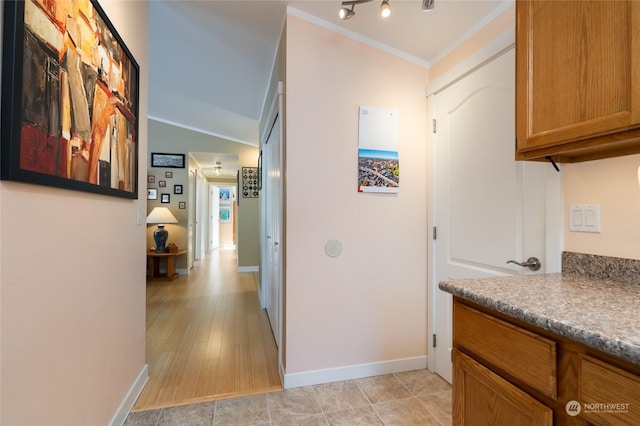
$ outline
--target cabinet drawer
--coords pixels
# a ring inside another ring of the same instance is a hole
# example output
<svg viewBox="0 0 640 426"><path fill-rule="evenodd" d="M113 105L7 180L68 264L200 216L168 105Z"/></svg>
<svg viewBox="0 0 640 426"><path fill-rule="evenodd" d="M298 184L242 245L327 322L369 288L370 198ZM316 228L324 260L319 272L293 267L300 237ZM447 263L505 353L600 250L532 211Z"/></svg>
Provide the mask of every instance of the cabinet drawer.
<svg viewBox="0 0 640 426"><path fill-rule="evenodd" d="M556 363L556 343L536 334L485 314L460 303L454 303L454 320L453 341L455 347L460 348L502 373L520 381L545 395L555 399L557 394Z"/></svg>
<svg viewBox="0 0 640 426"><path fill-rule="evenodd" d="M524 425L549 426L553 424L553 415L552 410L471 358L454 349L453 354L453 378L454 382L453 391L453 425L457 426L480 425Z"/></svg>
<svg viewBox="0 0 640 426"><path fill-rule="evenodd" d="M640 424L640 377L586 355L582 355L580 360L579 401L582 405L581 415L592 423L605 425L614 424L623 424L636 425Z"/></svg>

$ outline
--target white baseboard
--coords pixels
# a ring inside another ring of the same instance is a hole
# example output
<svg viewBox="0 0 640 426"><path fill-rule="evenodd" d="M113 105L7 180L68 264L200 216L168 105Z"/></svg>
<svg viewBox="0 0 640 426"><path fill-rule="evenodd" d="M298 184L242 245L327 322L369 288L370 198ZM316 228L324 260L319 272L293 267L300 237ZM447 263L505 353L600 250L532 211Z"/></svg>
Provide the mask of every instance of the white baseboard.
<svg viewBox="0 0 640 426"><path fill-rule="evenodd" d="M259 272L259 266L238 266L237 271L240 272Z"/></svg>
<svg viewBox="0 0 640 426"><path fill-rule="evenodd" d="M128 392L110 423L111 426L122 426L135 403L142 391L148 380L148 364L145 364L141 371Z"/></svg>
<svg viewBox="0 0 640 426"><path fill-rule="evenodd" d="M286 389L354 379L421 369L427 368L427 356L408 358L365 364L356 365L322 370L316 370L298 373L288 374L285 373L283 387Z"/></svg>

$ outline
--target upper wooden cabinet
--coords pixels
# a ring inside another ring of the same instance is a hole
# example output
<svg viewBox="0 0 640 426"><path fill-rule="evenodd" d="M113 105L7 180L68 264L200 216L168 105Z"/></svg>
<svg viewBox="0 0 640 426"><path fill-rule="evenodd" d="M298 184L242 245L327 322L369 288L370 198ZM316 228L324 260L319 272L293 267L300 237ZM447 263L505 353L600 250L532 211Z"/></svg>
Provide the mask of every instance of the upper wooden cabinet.
<svg viewBox="0 0 640 426"><path fill-rule="evenodd" d="M518 0L516 4L516 125L517 147L516 160L534 160L550 156L557 162L576 162L636 153L640 153L640 1L566 1Z"/></svg>

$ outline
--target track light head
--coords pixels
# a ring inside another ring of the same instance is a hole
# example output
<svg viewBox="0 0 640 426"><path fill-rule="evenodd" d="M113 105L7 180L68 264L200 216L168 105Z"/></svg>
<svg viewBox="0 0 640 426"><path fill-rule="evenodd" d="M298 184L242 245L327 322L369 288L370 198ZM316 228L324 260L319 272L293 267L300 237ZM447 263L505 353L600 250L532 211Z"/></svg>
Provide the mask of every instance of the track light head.
<svg viewBox="0 0 640 426"><path fill-rule="evenodd" d="M422 0L422 5L421 9L424 11L429 11L434 9L435 1L436 0Z"/></svg>
<svg viewBox="0 0 640 426"><path fill-rule="evenodd" d="M380 15L382 18L386 18L390 16L391 14L391 9L388 0L383 0L380 7Z"/></svg>
<svg viewBox="0 0 640 426"><path fill-rule="evenodd" d="M355 4L351 4L351 9L349 9L345 7L340 8L339 13L339 18L342 20L347 20L355 16L355 12L354 11Z"/></svg>

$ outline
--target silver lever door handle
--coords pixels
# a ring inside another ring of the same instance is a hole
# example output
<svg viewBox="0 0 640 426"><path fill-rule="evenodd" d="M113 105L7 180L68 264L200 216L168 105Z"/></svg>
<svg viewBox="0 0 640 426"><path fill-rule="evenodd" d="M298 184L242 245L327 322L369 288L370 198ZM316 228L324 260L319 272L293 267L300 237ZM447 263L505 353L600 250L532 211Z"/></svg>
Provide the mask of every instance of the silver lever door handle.
<svg viewBox="0 0 640 426"><path fill-rule="evenodd" d="M507 261L507 264L510 263L516 264L522 267L527 267L531 270L533 271L537 271L541 268L541 264L538 258L534 257L530 257L526 262L518 262L514 260L511 260Z"/></svg>

